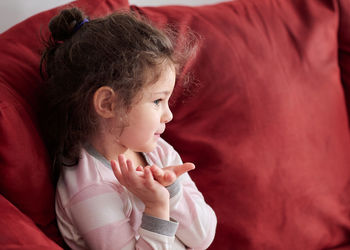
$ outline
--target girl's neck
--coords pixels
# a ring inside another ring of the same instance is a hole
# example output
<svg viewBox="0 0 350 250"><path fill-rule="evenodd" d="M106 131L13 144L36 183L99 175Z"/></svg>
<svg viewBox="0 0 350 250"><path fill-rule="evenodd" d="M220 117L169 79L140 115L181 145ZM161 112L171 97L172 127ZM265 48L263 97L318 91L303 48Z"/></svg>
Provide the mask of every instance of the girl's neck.
<svg viewBox="0 0 350 250"><path fill-rule="evenodd" d="M90 137L89 143L102 155L108 160L117 160L119 154L124 154L128 155L130 150L119 143L118 142L116 138L110 134L102 133L96 133L94 136Z"/></svg>
<svg viewBox="0 0 350 250"><path fill-rule="evenodd" d="M144 157L141 153L135 152L132 150L120 144L116 138L110 134L101 133L97 133L95 136L91 137L89 142L92 146L92 147L109 161L114 160L118 161L118 155L120 154L124 154L126 158L131 160L134 164L134 166L144 166L148 165Z"/></svg>

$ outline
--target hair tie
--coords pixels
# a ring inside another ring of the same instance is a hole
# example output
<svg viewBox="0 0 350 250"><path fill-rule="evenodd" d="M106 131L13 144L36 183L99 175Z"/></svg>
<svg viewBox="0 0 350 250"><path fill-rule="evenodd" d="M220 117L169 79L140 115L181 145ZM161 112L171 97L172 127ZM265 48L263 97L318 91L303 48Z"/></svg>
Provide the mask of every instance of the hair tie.
<svg viewBox="0 0 350 250"><path fill-rule="evenodd" d="M85 23L89 22L89 21L86 17L82 22L75 26L73 33L77 32L83 25Z"/></svg>

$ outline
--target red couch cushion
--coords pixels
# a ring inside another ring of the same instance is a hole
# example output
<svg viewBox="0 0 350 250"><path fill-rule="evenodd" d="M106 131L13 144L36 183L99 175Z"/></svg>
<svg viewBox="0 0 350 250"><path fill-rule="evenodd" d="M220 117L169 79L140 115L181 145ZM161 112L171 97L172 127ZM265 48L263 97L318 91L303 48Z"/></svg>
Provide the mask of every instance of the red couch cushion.
<svg viewBox="0 0 350 250"><path fill-rule="evenodd" d="M342 6L335 1L301 0L237 0L210 6L193 7L173 6L132 8L147 16L159 25L172 24L185 32L187 25L202 37L201 48L190 69L200 85L195 96L184 102L180 99L173 108L174 120L169 124L165 137L180 153L185 161L193 161L197 167L191 174L207 201L216 211L218 218L217 234L211 249L329 249L341 246L349 248L350 220L350 141L348 119L340 73L338 50L339 15L343 13L343 32L350 32L342 7L349 9L349 1L342 1ZM348 50L348 44L343 39L342 46Z"/></svg>
<svg viewBox="0 0 350 250"><path fill-rule="evenodd" d="M339 59L341 71L341 75L346 95L349 116L350 118L350 21L349 17L350 13L350 5L349 1L345 0L340 0L339 3L340 10L339 27Z"/></svg>
<svg viewBox="0 0 350 250"><path fill-rule="evenodd" d="M42 82L39 73L40 52L43 47L40 38L40 31L45 37L49 20L58 13L60 9L68 5L40 13L20 23L2 34L0 38L0 136L1 140L0 149L0 173L1 177L0 184L0 193L13 204L29 217L52 238L60 243L58 232L55 226L54 195L54 189L50 181L48 160L46 151L37 128L36 119L34 111L37 107L37 94ZM120 8L128 8L128 0L79 0L73 3L84 10L90 16L101 16Z"/></svg>
<svg viewBox="0 0 350 250"><path fill-rule="evenodd" d="M61 248L45 236L45 234L35 225L31 219L26 216L21 212L13 205L6 199L0 194L0 228L5 230L1 230L0 245L2 249L10 249L33 250L37 250L46 249L50 250L61 249Z"/></svg>

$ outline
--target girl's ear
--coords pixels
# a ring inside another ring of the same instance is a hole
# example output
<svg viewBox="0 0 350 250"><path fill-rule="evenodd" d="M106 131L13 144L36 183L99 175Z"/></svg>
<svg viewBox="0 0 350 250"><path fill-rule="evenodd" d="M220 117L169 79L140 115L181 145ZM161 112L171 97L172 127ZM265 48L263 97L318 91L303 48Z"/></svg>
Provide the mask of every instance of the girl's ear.
<svg viewBox="0 0 350 250"><path fill-rule="evenodd" d="M113 89L107 86L102 86L94 93L93 100L93 105L95 110L98 115L104 118L111 118L115 116L116 114L115 110L116 108L116 101L117 95Z"/></svg>

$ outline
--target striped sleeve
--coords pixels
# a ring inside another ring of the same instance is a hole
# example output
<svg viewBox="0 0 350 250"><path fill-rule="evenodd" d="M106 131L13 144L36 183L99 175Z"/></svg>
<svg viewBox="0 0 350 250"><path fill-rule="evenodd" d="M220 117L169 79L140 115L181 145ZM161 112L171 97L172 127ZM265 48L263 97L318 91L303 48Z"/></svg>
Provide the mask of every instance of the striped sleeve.
<svg viewBox="0 0 350 250"><path fill-rule="evenodd" d="M195 184L191 179L188 173L184 173L173 185L173 187L169 186L168 190L172 193L170 201L170 217L178 221L179 225L176 235L187 247L198 249L207 249L213 240L215 235L217 220L216 216L213 210L205 201L203 196L197 188ZM181 165L182 161L178 153L169 145L166 165L168 166Z"/></svg>

